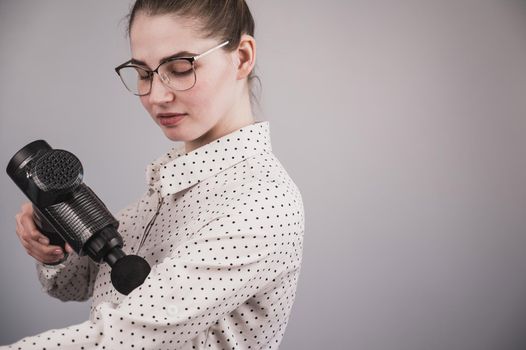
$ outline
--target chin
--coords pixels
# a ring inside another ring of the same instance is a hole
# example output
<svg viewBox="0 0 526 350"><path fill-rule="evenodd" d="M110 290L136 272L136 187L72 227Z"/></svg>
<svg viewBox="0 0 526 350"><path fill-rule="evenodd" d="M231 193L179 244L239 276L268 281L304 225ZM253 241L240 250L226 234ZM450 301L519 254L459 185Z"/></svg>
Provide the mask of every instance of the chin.
<svg viewBox="0 0 526 350"><path fill-rule="evenodd" d="M180 137L180 135L172 130L167 129L169 130L163 128L163 131L165 135L169 140L174 141L185 141L184 139Z"/></svg>
<svg viewBox="0 0 526 350"><path fill-rule="evenodd" d="M179 141L184 142L191 141L195 138L193 138L191 133L179 127L170 127L160 126L163 132L168 139L172 141Z"/></svg>
<svg viewBox="0 0 526 350"><path fill-rule="evenodd" d="M207 138L208 134L213 127L213 125L210 126L206 125L185 125L184 121L176 126L164 126L159 124L159 126L167 138L172 141L188 142L192 142L202 138Z"/></svg>

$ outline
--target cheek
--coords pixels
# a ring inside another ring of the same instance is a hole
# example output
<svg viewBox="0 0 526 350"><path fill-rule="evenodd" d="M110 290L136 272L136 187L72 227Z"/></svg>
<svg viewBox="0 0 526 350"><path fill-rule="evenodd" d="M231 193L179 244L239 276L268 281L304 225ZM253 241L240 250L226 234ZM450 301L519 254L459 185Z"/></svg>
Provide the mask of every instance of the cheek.
<svg viewBox="0 0 526 350"><path fill-rule="evenodd" d="M208 116L220 114L224 113L231 105L233 98L233 80L230 72L222 66L222 69L215 70L220 73L216 74L204 76L206 74L201 74L203 77L198 76L196 84L189 92L187 98L181 95L181 100L195 111L204 111Z"/></svg>
<svg viewBox="0 0 526 350"><path fill-rule="evenodd" d="M150 105L149 101L148 96L140 96L140 99L141 103L146 110L147 110L150 115L152 115L151 103Z"/></svg>
<svg viewBox="0 0 526 350"><path fill-rule="evenodd" d="M202 81L197 82L195 86L190 90L183 94L179 94L179 100L196 115L194 116L199 117L205 111L209 109L209 106L213 105L214 96L214 92L210 84L206 81L202 80Z"/></svg>
<svg viewBox="0 0 526 350"><path fill-rule="evenodd" d="M211 113L214 113L214 100L216 99L215 92L212 86L210 86L209 82L205 80L201 80L195 83L193 88L187 91L175 93L174 105L179 106L175 109L183 110L187 113L189 113L192 119L197 121L212 118Z"/></svg>

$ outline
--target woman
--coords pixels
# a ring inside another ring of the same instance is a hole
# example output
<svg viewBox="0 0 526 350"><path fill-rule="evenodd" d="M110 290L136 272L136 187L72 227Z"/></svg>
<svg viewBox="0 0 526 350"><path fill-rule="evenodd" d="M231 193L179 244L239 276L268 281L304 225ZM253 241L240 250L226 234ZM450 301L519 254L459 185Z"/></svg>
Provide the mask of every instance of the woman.
<svg viewBox="0 0 526 350"><path fill-rule="evenodd" d="M7 348L44 349L276 349L281 342L294 299L301 261L304 226L304 210L300 192L271 150L269 122L256 122L252 112L249 87L256 58L253 18L244 0L187 0L171 1L137 0L129 15L129 31L132 59L115 68L126 88L139 97L146 110L170 141L184 141L147 167L147 190L143 197L118 213L125 253L143 256L153 268L143 284L125 297L111 286L109 265L95 263L86 256L79 257L66 245L66 255L35 228L30 203L25 203L17 217L17 234L28 253L36 259L39 279L46 291L60 300L85 300L92 297L90 319L84 323L22 339Z"/></svg>

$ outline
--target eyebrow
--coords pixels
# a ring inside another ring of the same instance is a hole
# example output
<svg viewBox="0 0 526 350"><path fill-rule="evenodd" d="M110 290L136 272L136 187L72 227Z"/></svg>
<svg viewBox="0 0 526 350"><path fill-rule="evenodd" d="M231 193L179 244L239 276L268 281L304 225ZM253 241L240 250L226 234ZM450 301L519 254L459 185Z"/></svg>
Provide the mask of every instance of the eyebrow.
<svg viewBox="0 0 526 350"><path fill-rule="evenodd" d="M181 51L179 52L169 56L163 57L159 62L159 64L162 64L172 59L184 57L189 57L196 56L199 54L189 52L187 51ZM147 67L149 66L143 61L132 58L130 61L130 63Z"/></svg>

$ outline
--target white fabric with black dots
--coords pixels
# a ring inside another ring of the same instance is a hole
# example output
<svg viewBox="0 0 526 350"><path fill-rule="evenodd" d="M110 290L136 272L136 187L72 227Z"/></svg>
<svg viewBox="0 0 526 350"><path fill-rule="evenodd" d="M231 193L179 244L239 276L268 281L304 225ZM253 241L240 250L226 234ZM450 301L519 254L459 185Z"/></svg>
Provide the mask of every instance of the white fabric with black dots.
<svg viewBox="0 0 526 350"><path fill-rule="evenodd" d="M186 154L182 143L147 167L148 189L143 197L117 214L126 253L143 256L153 268L144 284L126 296L116 291L110 282L110 270L107 264L96 264L86 257L71 256L62 264L54 268L37 264L38 276L45 292L63 301L92 299L90 319L84 323L27 337L5 348L14 349L246 349L277 349L283 337L295 296L302 258L304 226L304 209L300 191L272 151L268 120L246 126Z"/></svg>

